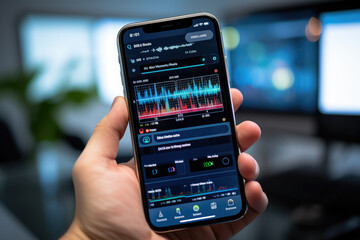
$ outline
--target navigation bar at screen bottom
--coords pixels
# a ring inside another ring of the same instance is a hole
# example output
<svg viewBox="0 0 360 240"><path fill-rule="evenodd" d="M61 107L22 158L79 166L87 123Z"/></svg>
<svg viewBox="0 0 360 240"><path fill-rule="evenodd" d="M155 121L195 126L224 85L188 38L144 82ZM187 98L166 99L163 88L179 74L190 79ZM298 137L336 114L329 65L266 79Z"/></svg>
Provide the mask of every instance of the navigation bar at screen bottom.
<svg viewBox="0 0 360 240"><path fill-rule="evenodd" d="M153 224L158 227L164 227L173 225L190 223L200 221L209 220L217 218L221 218L235 215L240 212L242 207L242 203L240 195L235 195L237 196L226 197L198 202L187 203L183 204L151 209L150 208L149 213L150 219Z"/></svg>

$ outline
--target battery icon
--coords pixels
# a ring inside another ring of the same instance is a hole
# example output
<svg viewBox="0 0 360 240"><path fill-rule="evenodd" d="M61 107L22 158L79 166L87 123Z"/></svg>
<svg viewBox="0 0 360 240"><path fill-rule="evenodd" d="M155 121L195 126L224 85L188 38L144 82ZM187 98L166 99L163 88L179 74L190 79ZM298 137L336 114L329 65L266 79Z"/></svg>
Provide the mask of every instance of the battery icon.
<svg viewBox="0 0 360 240"><path fill-rule="evenodd" d="M209 22L204 22L204 25L209 25Z"/></svg>

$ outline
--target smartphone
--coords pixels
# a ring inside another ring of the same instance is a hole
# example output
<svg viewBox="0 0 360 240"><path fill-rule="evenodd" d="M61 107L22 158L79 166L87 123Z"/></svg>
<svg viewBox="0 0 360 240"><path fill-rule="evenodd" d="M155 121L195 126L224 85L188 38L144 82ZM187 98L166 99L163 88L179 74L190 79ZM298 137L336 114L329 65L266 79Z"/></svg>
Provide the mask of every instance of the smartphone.
<svg viewBox="0 0 360 240"><path fill-rule="evenodd" d="M239 150L235 129L235 121L230 92L228 75L219 22L213 15L201 13L176 17L130 24L123 27L119 32L117 41L125 96L128 104L130 125L134 152L141 189L144 212L149 226L156 231L165 231L235 220L243 216L247 209L244 191L244 181L238 170L237 161Z"/></svg>

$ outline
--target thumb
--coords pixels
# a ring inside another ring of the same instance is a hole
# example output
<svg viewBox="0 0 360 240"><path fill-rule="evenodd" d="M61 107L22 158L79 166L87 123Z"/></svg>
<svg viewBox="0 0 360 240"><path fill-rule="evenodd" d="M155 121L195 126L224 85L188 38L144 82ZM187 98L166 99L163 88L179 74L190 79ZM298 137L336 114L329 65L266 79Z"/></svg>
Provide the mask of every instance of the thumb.
<svg viewBox="0 0 360 240"><path fill-rule="evenodd" d="M93 133L84 150L84 153L88 156L92 156L91 159L97 161L95 160L109 159L113 160L117 157L119 142L125 132L127 126L128 120L128 112L126 102L123 97L116 97L112 105L110 112L99 122L95 128Z"/></svg>

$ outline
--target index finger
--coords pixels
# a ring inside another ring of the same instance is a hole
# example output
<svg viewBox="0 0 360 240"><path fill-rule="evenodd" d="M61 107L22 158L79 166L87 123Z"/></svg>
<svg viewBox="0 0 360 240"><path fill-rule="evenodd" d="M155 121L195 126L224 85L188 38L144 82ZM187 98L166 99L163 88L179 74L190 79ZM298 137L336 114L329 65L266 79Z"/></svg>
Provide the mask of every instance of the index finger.
<svg viewBox="0 0 360 240"><path fill-rule="evenodd" d="M231 94L233 105L234 111L236 112L242 103L243 101L243 96L241 92L237 89L233 88L231 88Z"/></svg>

